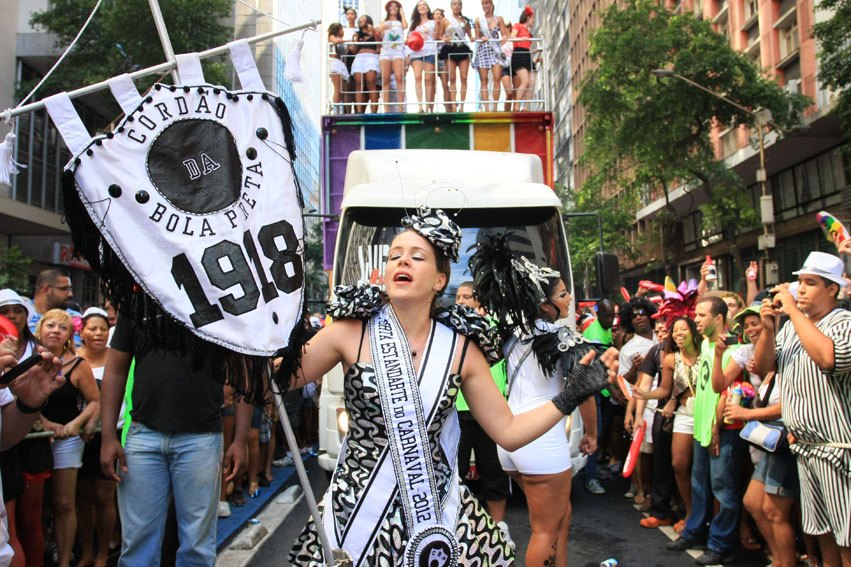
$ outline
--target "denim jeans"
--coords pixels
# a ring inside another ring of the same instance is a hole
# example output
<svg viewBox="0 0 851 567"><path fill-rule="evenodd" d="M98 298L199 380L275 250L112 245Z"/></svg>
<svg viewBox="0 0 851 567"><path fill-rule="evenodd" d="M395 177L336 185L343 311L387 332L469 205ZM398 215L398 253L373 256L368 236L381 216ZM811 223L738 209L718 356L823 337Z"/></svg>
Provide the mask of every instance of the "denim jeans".
<svg viewBox="0 0 851 567"><path fill-rule="evenodd" d="M163 433L155 431L137 422L132 422L125 447L128 472L122 474L122 481L118 486L118 501L122 527L122 549L119 567L147 567L160 564L160 552L169 502L173 493L177 516L180 547L177 551L177 567L213 567L216 557L216 537L217 505L221 483L221 470L223 442L221 433Z"/></svg>
<svg viewBox="0 0 851 567"><path fill-rule="evenodd" d="M707 542L707 549L720 553L729 553L735 549L735 535L738 525L741 501L739 490L739 447L740 439L738 430L722 430L720 434L720 453L718 457L710 456L709 448L694 442L692 473L692 512L680 537L688 539L699 539L705 535L706 524L713 512L713 495L719 501L720 507L718 514L713 517L709 529L709 538Z"/></svg>

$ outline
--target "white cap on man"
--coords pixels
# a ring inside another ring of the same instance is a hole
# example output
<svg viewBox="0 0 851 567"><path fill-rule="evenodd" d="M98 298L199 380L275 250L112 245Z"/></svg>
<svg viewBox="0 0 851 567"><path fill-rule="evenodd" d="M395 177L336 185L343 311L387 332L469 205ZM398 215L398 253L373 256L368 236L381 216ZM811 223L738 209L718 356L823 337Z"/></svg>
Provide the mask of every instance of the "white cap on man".
<svg viewBox="0 0 851 567"><path fill-rule="evenodd" d="M794 275L816 275L838 284L840 288L844 287L847 283L843 276L845 269L844 262L839 257L822 252L815 251L809 254L800 270L793 272Z"/></svg>

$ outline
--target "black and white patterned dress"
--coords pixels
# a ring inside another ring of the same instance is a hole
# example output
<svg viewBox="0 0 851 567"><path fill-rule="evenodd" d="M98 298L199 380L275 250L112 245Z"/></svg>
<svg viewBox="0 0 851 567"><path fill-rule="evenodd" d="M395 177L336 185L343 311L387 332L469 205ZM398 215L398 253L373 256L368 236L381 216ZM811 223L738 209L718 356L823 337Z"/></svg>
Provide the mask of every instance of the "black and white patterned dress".
<svg viewBox="0 0 851 567"><path fill-rule="evenodd" d="M490 68L497 64L501 64L503 59L502 53L500 50L500 29L498 24L495 20L494 27L488 29L488 33L489 41L479 43L472 64L474 68ZM483 18L479 22L481 28Z"/></svg>
<svg viewBox="0 0 851 567"><path fill-rule="evenodd" d="M345 398L350 430L345 442L343 458L339 461L330 486L332 506L339 529L345 530L352 512L355 508L376 465L389 450L388 440L375 372L371 363L359 362L351 366L344 379ZM459 566L505 566L514 564L514 554L499 528L467 488L460 485L460 508L455 530L460 550ZM403 565L403 553L409 538L398 490L384 515L360 565L392 567ZM455 401L461 382L460 374L452 374L447 381L435 415L428 429L428 444L433 460L440 501L444 499L451 480L458 474L455 462L449 463L439 443L441 432L448 419L455 411ZM294 543L289 559L295 565L319 566L324 564L322 550L312 518Z"/></svg>

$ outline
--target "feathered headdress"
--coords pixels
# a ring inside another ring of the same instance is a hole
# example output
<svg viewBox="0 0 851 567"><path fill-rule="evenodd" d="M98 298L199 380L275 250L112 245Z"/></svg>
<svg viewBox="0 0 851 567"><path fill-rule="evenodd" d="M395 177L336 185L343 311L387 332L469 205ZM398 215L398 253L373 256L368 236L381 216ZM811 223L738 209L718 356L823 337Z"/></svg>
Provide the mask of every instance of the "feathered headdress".
<svg viewBox="0 0 851 567"><path fill-rule="evenodd" d="M538 316L541 304L547 299L543 286L550 280L560 278L559 272L545 267L539 267L524 257L520 256L510 248L507 233L482 235L469 262L470 271L474 276L474 292L480 303L488 312L499 320L502 328L507 331L518 329L524 334L531 334L534 321Z"/></svg>
<svg viewBox="0 0 851 567"><path fill-rule="evenodd" d="M442 209L432 209L426 206L420 206L415 213L405 217L401 221L403 226L416 232L428 240L453 262L457 262L459 258L458 254L461 241L461 228L447 216Z"/></svg>
<svg viewBox="0 0 851 567"><path fill-rule="evenodd" d="M683 280L674 292L666 288L664 292L665 299L660 309L653 317L658 320L662 320L669 326L675 318L682 317L694 318L698 290L696 280L692 279L687 282Z"/></svg>

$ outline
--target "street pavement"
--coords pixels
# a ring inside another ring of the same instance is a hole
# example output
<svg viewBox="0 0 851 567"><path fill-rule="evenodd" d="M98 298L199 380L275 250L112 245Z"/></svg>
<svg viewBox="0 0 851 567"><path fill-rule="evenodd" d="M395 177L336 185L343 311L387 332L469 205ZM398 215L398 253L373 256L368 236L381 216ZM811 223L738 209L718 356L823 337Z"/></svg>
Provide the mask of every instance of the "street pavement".
<svg viewBox="0 0 851 567"><path fill-rule="evenodd" d="M574 482L573 506L574 510L569 542L569 566L574 567L598 567L602 561L611 558L617 559L620 567L692 567L699 550L690 554L665 551L664 547L675 535L670 528L649 530L639 527L639 521L643 516L630 501L623 497L629 482L621 478L602 481L607 491L605 495L594 495L584 490L581 477ZM307 521L308 508L303 497L290 505L271 503L257 517L271 532L252 551L236 552L223 548L216 566L244 565L258 567L289 565L287 557L290 546ZM517 567L525 567L524 551L530 535L528 513L522 493L517 490L508 503L506 520L518 550ZM316 498L320 499L327 486L326 474L318 466L315 459L308 459L305 464ZM741 567L763 567L769 562L760 554L740 554L734 565ZM292 474L282 488L298 483Z"/></svg>

